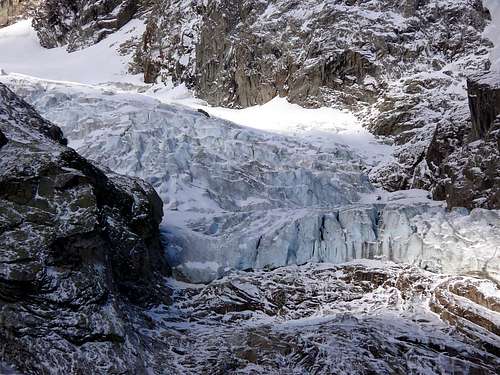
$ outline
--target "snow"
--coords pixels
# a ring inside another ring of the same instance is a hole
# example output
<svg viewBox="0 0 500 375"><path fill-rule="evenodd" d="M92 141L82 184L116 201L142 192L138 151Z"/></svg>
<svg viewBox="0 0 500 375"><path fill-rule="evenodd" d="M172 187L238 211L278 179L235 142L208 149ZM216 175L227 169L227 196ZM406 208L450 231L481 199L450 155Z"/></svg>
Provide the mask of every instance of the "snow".
<svg viewBox="0 0 500 375"><path fill-rule="evenodd" d="M236 269L260 269L312 262L340 263L361 258L378 258L417 265L436 272L461 273L487 271L493 279L500 279L500 264L491 261L500 242L500 223L498 212L481 210L447 212L441 203L429 200L424 190L414 190L389 193L372 188L362 171L364 160L343 144L325 144L304 135L284 135L258 128L241 126L214 117L210 118L183 106L164 103L146 95L111 91L102 88L49 81L11 74L0 79L18 91L46 117L61 126L73 147L83 155L119 173L140 177L154 185L164 202L166 214L162 229L167 241L167 255L177 274L196 282L208 282ZM276 99L272 105L296 111L299 125L302 109Z"/></svg>
<svg viewBox="0 0 500 375"><path fill-rule="evenodd" d="M488 262L500 240L495 233L499 221L498 214L446 212L441 203L429 201L427 192L419 190L391 193L373 188L364 172L390 160L395 148L370 134L353 113L333 108L306 109L278 97L263 105L237 110L210 107L195 98L185 86L140 84L139 79L126 72L126 58L116 51L120 42L141 32L144 26L141 21L134 21L94 46L71 54L60 48L48 50L41 49L28 20L0 30L0 67L11 73L0 78L38 109L42 115L62 127L72 146L83 155L119 173L141 177L153 185L164 201L166 214L162 229L168 240L167 254L176 271L192 281L206 282L222 276L229 270L274 267L318 261L339 263L359 258L380 258L419 265L438 272L462 273L479 271L487 267L493 278L499 278L500 270L494 262ZM210 113L211 119L194 110L200 108ZM475 218L486 227L476 226L471 218ZM472 236L467 233L468 227L476 228ZM379 226L377 215L383 220Z"/></svg>
<svg viewBox="0 0 500 375"><path fill-rule="evenodd" d="M494 43L494 47L490 53L490 59L492 62L492 70L496 70L500 71L500 1L496 0L483 0L483 4L487 7L490 12L492 18L492 22L487 26L484 32L484 36L489 39Z"/></svg>
<svg viewBox="0 0 500 375"><path fill-rule="evenodd" d="M429 310L430 284L438 291L447 277L396 265L394 261L408 263L439 273L480 274L499 281L500 211L446 209L442 203L429 200L427 191L416 189L391 193L372 187L367 180L365 171L389 160L395 148L370 134L353 113L333 108L306 109L278 97L265 104L241 110L209 107L182 85L146 86L125 71L127 58L116 53L117 44L142 30L142 24L136 20L95 46L69 54L63 49L43 50L27 20L0 30L0 67L11 73L0 79L35 106L41 114L61 126L70 143L78 152L117 172L144 178L156 188L165 203L165 217L161 228L168 241L166 251L175 275L192 282L213 282L204 287L169 278L168 285L175 290L172 305L147 312L155 324L149 333L157 344L165 340L171 356L162 365L174 364L180 372L206 373L205 363L211 372L226 353L230 342L231 357L238 358L248 349L258 348L261 363L250 363L241 373L266 373L263 363L283 362L279 370L285 373L308 373L309 352L318 368L331 373L344 373L367 358L375 374L394 371L384 367L392 358L418 373L446 372L453 366L468 368L467 357L479 362L476 347ZM500 293L494 282L480 281L477 290L495 302ZM450 300L474 312L482 312L481 306L456 296ZM362 267L369 277L356 285L352 267ZM386 272L391 280L378 288L370 285ZM498 314L487 311L482 315L498 325ZM497 336L476 326L477 332L494 341ZM437 74L420 74L419 79L437 78ZM284 305L276 310L280 295L285 297ZM205 109L211 119L195 111ZM376 11L363 16L378 18ZM258 269L285 267L267 272ZM251 269L256 272L234 272Z"/></svg>
<svg viewBox="0 0 500 375"><path fill-rule="evenodd" d="M235 109L202 107L211 115L231 121L237 124L257 129L293 136L299 139L305 139L321 147L326 147L336 144L342 144L348 146L365 160L367 164L374 165L389 157L392 152L392 147L379 142L369 131L362 127L360 122L352 113L333 108L324 107L315 109L308 109L288 102L286 98L277 97L265 104L239 110Z"/></svg>
<svg viewBox="0 0 500 375"><path fill-rule="evenodd" d="M130 56L121 56L117 50L120 44L126 40L142 34L146 28L142 20L133 20L119 30L95 45L80 51L70 53L63 47L48 49L41 47L37 36L28 19L0 29L0 68L7 72L14 72L51 80L66 81L91 84L110 82L128 82L138 84L142 82L142 76L133 76L127 73Z"/></svg>
<svg viewBox="0 0 500 375"><path fill-rule="evenodd" d="M497 297L497 299L500 295L500 292L499 287L492 282L490 281L482 281L479 285L479 291L487 298L493 297Z"/></svg>
<svg viewBox="0 0 500 375"><path fill-rule="evenodd" d="M323 373L364 373L369 369L378 374L392 373L394 368L385 365L400 360L402 366L408 366L409 373L430 374L445 372L452 368L469 369L470 362L476 364L481 363L481 352L470 347L467 339L448 324L428 307L430 299L452 314L463 307L457 326L461 328L467 327L470 338L481 337L482 342L494 342L497 336L478 325L474 325L473 319L479 316L497 321L491 310L449 291L448 287L457 282L467 286L476 285L474 279L461 277L450 278L387 262L361 260L339 265L330 264L291 266L271 271L235 272L204 287L169 280L174 290L175 298L172 306L152 309L149 314L157 324L151 335L171 339L173 331L182 330L182 337L175 342L181 355L175 357L176 366L189 366L190 371L201 373L208 371L203 362L194 371L189 356L211 359L210 370L214 369L214 352L222 356L221 362L228 356L238 357L238 353L255 350L260 360L247 362L238 372L247 374L283 372L293 374L311 373L318 369ZM444 296L440 301L450 305L441 305L435 295ZM268 367L274 363L274 371ZM228 340L235 346L227 345ZM373 356L374 348L378 357Z"/></svg>
<svg viewBox="0 0 500 375"><path fill-rule="evenodd" d="M145 90L145 94L167 103L173 103L203 109L212 115L251 128L293 136L316 144L323 148L335 144L340 144L348 146L362 157L368 165L374 165L390 157L392 150L391 146L381 143L362 126L360 122L352 113L332 108L307 109L290 103L284 98L278 97L263 105L239 110L235 110L217 107L210 107L201 101L194 98L192 93L182 84L175 87L170 81L165 84L156 85ZM125 40L141 34L145 27L142 20L133 20L117 32L109 36L99 43L86 49L69 53L64 47L47 49L41 47L36 34L31 25L31 20L24 20L0 30L0 68L6 72L19 73L49 80L71 82L85 84L106 84L112 88L125 88L117 83L132 83L133 87L144 86L141 76L135 76L127 73L127 66L130 56L121 56L116 49Z"/></svg>

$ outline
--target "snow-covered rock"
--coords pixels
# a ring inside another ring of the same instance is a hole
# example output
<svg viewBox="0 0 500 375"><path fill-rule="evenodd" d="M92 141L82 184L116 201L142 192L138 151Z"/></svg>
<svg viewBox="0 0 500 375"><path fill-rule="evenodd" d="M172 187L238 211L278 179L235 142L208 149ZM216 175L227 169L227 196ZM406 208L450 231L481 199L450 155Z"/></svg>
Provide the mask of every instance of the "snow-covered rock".
<svg viewBox="0 0 500 375"><path fill-rule="evenodd" d="M129 13L147 24L141 38L126 38L112 46L124 54L135 49L134 57L129 58L131 73L143 73L145 82L157 81L185 85L211 104L233 107L244 107L267 102L278 95L305 106L315 107L326 105L350 110L374 133L392 138L396 145L393 158L389 158L369 173L370 182L392 191L416 188L430 190L435 200L447 199L449 206L465 205L469 207L499 208L497 201L490 199L489 184L473 184L478 191L472 199L462 197L461 178L450 177L447 163L456 163L456 169L468 168L466 160L458 155L468 142L462 142L470 126L465 85L466 77L495 65L497 53L491 42L497 42L498 12L494 1L468 0L404 1L333 1L311 0L291 3L283 0L244 0L183 1L157 0L140 4L138 13ZM77 1L76 6L81 12L57 11L54 17L57 24L66 25L61 43L66 43L70 35L69 50L91 44L112 33L118 26L101 29L100 20L116 19L116 12L110 9L123 9L124 1L98 2L97 11L85 1ZM59 38L60 30L47 24L47 11L35 18L35 26L42 41ZM42 9L64 9L75 5L62 0L46 0ZM436 143L442 144L448 152L431 155ZM55 8L52 3L62 4Z"/></svg>
<svg viewBox="0 0 500 375"><path fill-rule="evenodd" d="M46 48L53 48L63 45L67 47L68 51L74 51L97 43L122 27L132 19L140 7L140 1L130 0L100 0L96 1L82 0L75 1L57 0L42 0L34 13L33 25L38 31L41 45Z"/></svg>
<svg viewBox="0 0 500 375"><path fill-rule="evenodd" d="M168 270L161 248L159 230L162 213L161 202L151 186L143 181L99 169L68 147L60 129L38 115L36 111L0 83L0 340L1 344L0 367L4 374L3 361L13 364L23 373L63 374L88 372L95 373L123 372L140 373L145 366L136 357L137 335L130 322L141 306L168 302L168 289L161 283Z"/></svg>
<svg viewBox="0 0 500 375"><path fill-rule="evenodd" d="M398 372L412 374L437 374L455 371L493 375L499 367L499 289L493 282L462 277L437 276L411 267L379 262L365 261L336 266L320 265L292 266L268 272L235 273L202 288L178 283L174 284L176 301L171 309L154 309L149 313L156 325L147 331L156 348L166 348L158 357L150 356L153 373L193 374L206 373L277 374L393 374Z"/></svg>

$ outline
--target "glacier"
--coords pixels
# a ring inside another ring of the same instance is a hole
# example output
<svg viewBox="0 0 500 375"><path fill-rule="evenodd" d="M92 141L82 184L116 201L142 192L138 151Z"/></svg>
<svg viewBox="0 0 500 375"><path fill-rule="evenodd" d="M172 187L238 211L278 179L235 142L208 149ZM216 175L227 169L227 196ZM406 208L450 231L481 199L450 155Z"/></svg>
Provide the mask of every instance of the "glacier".
<svg viewBox="0 0 500 375"><path fill-rule="evenodd" d="M165 103L145 95L130 93L110 87L99 87L36 79L11 73L0 78L48 119L61 126L70 143L79 153L116 172L143 178L154 186L164 201L166 213L162 229L166 242L166 255L178 278L197 283L209 282L235 270L273 269L278 267L311 262L342 263L361 258L389 260L414 265L434 272L454 274L476 274L500 281L500 212L478 209L469 212L464 209L447 210L441 202L430 201L424 191L413 190L393 193L374 188L367 179L365 158L345 143L319 144L304 137L294 137L242 126L214 117L210 117L181 105Z"/></svg>

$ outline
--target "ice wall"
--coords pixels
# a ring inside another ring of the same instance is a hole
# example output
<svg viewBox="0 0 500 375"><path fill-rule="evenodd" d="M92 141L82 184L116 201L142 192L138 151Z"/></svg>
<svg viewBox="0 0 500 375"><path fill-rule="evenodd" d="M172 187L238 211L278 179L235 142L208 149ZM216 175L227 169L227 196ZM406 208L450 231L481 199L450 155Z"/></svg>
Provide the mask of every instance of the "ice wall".
<svg viewBox="0 0 500 375"><path fill-rule="evenodd" d="M349 206L336 210L270 210L237 215L230 214L193 221L190 226L180 228L166 227L169 240L168 252L170 261L179 275L193 282L207 282L220 277L231 270L264 269L311 262L342 263L358 259L382 259L415 265L433 272L453 274L477 274L500 281L500 212L478 209L469 212L463 209L457 209L450 212L441 206L416 204L383 204Z"/></svg>

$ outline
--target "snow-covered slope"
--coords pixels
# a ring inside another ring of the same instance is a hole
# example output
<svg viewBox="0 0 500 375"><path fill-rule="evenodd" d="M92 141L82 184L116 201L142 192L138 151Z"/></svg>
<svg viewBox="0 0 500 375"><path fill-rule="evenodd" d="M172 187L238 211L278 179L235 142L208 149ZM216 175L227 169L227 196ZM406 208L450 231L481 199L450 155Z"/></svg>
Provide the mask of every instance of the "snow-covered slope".
<svg viewBox="0 0 500 375"><path fill-rule="evenodd" d="M469 139L469 116L465 86L466 76L488 67L496 52L489 54L492 41L498 40L494 25L498 25L495 1L468 0L404 1L331 1L309 0L300 2L244 0L182 1L156 0L129 7L133 1L101 1L95 4L84 1L46 0L35 18L35 24L43 45L53 46L68 43L58 49L60 58L66 58L64 49L73 50L97 44L74 54L85 60L85 51L89 51L84 68L93 66L96 78L84 77L84 81L93 82L124 80L125 60L132 72L144 73L145 82L153 82L161 76L161 81L189 87L210 103L228 106L248 106L265 103L280 95L295 103L311 106L327 105L346 111L360 123L377 134L387 136L396 144L391 157L383 158L383 163L368 174L371 182L391 191L416 188L429 190L435 200L446 200L449 206L498 208L500 191L489 189L496 177L489 175L484 186L463 179L462 170L467 175L475 174L461 151L474 139ZM61 78L65 69L59 69L48 76L37 67L11 71L31 74L33 70L46 78ZM479 157L483 169L492 169L490 163ZM118 31L114 31L131 17L136 17ZM443 152L435 153L436 145L442 145ZM221 116L235 117L224 111L218 111ZM491 24L487 6L494 17Z"/></svg>
<svg viewBox="0 0 500 375"><path fill-rule="evenodd" d="M7 72L17 72L41 78L93 84L111 82L117 82L142 83L141 77L128 74L128 65L130 58L128 54L120 55L120 45L130 39L138 38L145 29L144 21L133 20L121 29L104 40L84 50L70 53L63 48L46 49L41 46L37 36L31 25L32 20L28 19L0 29L0 68Z"/></svg>
<svg viewBox="0 0 500 375"><path fill-rule="evenodd" d="M176 283L173 307L153 309L149 314L156 325L147 331L153 347L168 349L149 360L155 373L184 374L315 374L319 375L338 374L451 374L455 372L493 375L499 367L497 327L499 323L497 288L490 282L458 277L451 278L438 276L413 268L378 262L355 262L339 267L329 265L289 267L269 272L236 273L202 288ZM447 322L457 325L453 329Z"/></svg>

